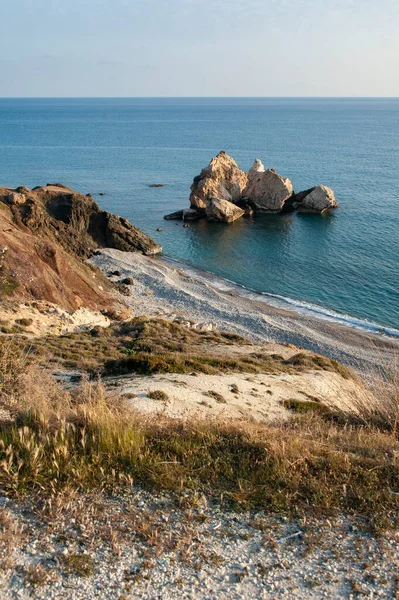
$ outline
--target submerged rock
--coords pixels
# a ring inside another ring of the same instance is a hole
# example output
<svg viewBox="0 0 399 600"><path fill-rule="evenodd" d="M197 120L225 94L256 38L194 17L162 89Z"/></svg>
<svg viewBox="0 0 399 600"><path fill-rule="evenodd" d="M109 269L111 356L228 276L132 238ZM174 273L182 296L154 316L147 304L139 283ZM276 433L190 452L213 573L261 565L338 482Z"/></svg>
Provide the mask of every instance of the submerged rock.
<svg viewBox="0 0 399 600"><path fill-rule="evenodd" d="M192 221L197 220L204 217L205 215L205 211L203 210L199 210L191 208L190 209L184 210L183 211L183 220L186 221Z"/></svg>
<svg viewBox="0 0 399 600"><path fill-rule="evenodd" d="M243 191L247 184L247 174L239 168L233 158L229 156L226 152L222 151L211 160L208 166L201 171L200 175L194 178L191 188L190 201L191 208L202 209L206 209L206 200L210 198L216 198L230 202L235 203L240 200Z"/></svg>
<svg viewBox="0 0 399 600"><path fill-rule="evenodd" d="M206 201L206 208L205 210L207 219L211 221L233 222L238 219L244 215L244 210L243 210L234 204L226 200L221 199L217 198L211 198Z"/></svg>
<svg viewBox="0 0 399 600"><path fill-rule="evenodd" d="M335 195L332 189L323 185L319 185L296 195L294 199L294 204L296 209L301 212L307 212L322 213L330 209L338 206L338 203L335 198Z"/></svg>
<svg viewBox="0 0 399 600"><path fill-rule="evenodd" d="M165 214L163 218L166 220L179 220L183 219L183 210L179 210L172 213L166 215Z"/></svg>
<svg viewBox="0 0 399 600"><path fill-rule="evenodd" d="M290 180L281 176L273 169L265 170L261 161L256 159L248 174L248 183L243 194L253 205L255 212L281 212L286 202L292 195L294 190Z"/></svg>

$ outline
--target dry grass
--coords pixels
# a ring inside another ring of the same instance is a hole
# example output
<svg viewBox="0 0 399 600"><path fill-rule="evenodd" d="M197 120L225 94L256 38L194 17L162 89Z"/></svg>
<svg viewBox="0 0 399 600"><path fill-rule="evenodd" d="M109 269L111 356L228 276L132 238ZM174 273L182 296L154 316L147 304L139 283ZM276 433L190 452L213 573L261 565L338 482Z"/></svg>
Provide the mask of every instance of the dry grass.
<svg viewBox="0 0 399 600"><path fill-rule="evenodd" d="M356 418L345 419L345 415L317 414L312 410L296 416L287 423L276 425L233 423L180 422L140 417L127 408L124 402L106 394L100 383L90 384L84 381L73 393L67 393L42 369L28 361L26 355L13 346L2 344L0 354L0 396L4 405L13 406L14 420L0 423L0 486L5 493L20 496L29 491L50 497L63 491L118 488L138 484L153 489L165 489L180 498L190 496L194 503L204 495L237 507L296 512L310 509L314 512L340 509L372 515L395 515L399 502L399 476L399 443L395 418L386 419L386 405L379 411L374 407L372 421L360 412ZM398 415L397 389L392 381L390 387L390 405Z"/></svg>
<svg viewBox="0 0 399 600"><path fill-rule="evenodd" d="M280 426L246 424L221 424L161 422L139 418L122 405L105 396L102 386L85 384L75 396L63 397L62 403L49 393L46 403L42 391L29 407L21 403L15 423L3 423L0 427L0 484L7 494L20 495L30 490L45 494L77 489L119 488L134 483L154 489L166 489L178 496L188 492L196 498L203 494L239 507L286 511L347 509L355 512L391 514L398 508L399 500L391 491L399 490L399 443L392 433L358 426L343 426L312 415L307 415Z"/></svg>
<svg viewBox="0 0 399 600"><path fill-rule="evenodd" d="M313 370L324 370L337 372L346 378L354 377L353 373L346 367L333 360L321 356L304 353L298 353L286 361L282 356L259 351L236 357L212 352L213 347L237 345L250 345L251 343L238 335L224 332L205 332L189 329L184 325L159 319L150 320L145 317L138 317L128 322L114 325L107 329L96 327L90 332L72 333L61 336L50 336L45 339L31 340L30 355L43 365L54 364L71 369L78 369L94 375L121 375L133 373L146 375L158 373L189 373L194 371L209 374L216 374L224 372L259 373L292 373ZM19 345L23 348L27 341L21 340ZM0 338L0 345L7 342Z"/></svg>

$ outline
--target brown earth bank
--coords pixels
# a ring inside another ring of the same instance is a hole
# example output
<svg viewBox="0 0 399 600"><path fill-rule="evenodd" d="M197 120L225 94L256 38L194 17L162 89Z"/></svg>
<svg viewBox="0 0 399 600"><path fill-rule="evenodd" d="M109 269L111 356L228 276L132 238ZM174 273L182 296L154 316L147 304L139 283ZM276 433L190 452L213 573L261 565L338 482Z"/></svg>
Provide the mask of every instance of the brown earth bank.
<svg viewBox="0 0 399 600"><path fill-rule="evenodd" d="M93 199L60 184L50 184L31 190L25 187L14 189L0 187L0 299L25 300L37 300L51 302L66 310L74 311L82 307L93 309L109 309L117 304L110 293L114 287L104 275L84 261L99 247L110 247L125 251L131 251L154 255L162 250L153 240L123 218L101 210Z"/></svg>

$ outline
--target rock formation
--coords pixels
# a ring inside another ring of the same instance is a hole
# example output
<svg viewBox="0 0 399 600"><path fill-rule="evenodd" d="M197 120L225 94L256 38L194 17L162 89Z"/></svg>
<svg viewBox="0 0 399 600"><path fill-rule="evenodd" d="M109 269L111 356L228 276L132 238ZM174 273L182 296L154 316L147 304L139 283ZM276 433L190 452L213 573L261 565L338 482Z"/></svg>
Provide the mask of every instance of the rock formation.
<svg viewBox="0 0 399 600"><path fill-rule="evenodd" d="M0 188L0 243L2 279L5 283L0 282L0 298L3 293L21 300L43 300L54 303L67 310L76 310L82 306L92 309L107 309L116 303L110 294L114 287L101 272L94 271L84 260L98 247L110 247L125 251L135 251L147 254L154 254L161 251L161 247L145 234L124 219L100 209L94 200L60 184L51 184L31 190L22 186L16 189Z"/></svg>
<svg viewBox="0 0 399 600"><path fill-rule="evenodd" d="M265 170L261 161L257 158L248 173L248 183L242 195L249 200L254 208L255 212L281 212L285 204L293 194L293 187L290 180L281 176L273 169Z"/></svg>
<svg viewBox="0 0 399 600"><path fill-rule="evenodd" d="M243 210L231 202L222 199L216 198L211 198L206 200L206 208L205 210L207 219L210 221L232 222L244 215L244 210Z"/></svg>
<svg viewBox="0 0 399 600"><path fill-rule="evenodd" d="M332 189L323 185L319 185L294 196L294 205L297 210L301 212L309 212L322 213L330 209L338 206L338 202L336 201L334 193Z"/></svg>
<svg viewBox="0 0 399 600"><path fill-rule="evenodd" d="M199 176L195 177L191 187L190 204L191 208L202 209L206 209L206 200L210 198L216 198L234 203L238 202L247 183L247 174L239 168L233 159L222 150L217 156L212 159L207 167L202 170Z"/></svg>
<svg viewBox="0 0 399 600"><path fill-rule="evenodd" d="M195 177L191 186L190 203L190 210L180 210L165 216L167 220L173 219L196 220L206 216L208 220L231 222L244 215L249 217L254 213L276 213L297 210L304 212L315 212L320 213L337 206L333 191L328 187L321 185L296 194L289 178L284 178L273 169L265 169L260 159L256 158L248 174L239 169L233 158L222 151L212 159L207 167L202 170L199 176Z"/></svg>
<svg viewBox="0 0 399 600"><path fill-rule="evenodd" d="M91 197L85 196L61 184L48 184L47 186L37 187L30 191L26 188L19 188L15 191L0 187L0 200L7 204L11 207L15 221L24 225L32 231L40 231L41 235L56 236L59 241L67 250L71 250L81 256L88 256L97 247L110 247L125 251L136 251L151 255L161 252L162 248L155 243L151 238L132 225L125 219L102 210Z"/></svg>

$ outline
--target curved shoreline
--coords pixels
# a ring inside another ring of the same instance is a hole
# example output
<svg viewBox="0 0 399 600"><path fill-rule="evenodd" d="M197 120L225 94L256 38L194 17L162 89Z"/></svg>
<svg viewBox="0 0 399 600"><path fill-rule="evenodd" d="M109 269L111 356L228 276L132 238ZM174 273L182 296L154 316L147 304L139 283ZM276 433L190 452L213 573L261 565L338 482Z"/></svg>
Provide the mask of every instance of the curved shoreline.
<svg viewBox="0 0 399 600"><path fill-rule="evenodd" d="M192 275L201 281L208 282L219 290L228 292L232 291L244 297L254 301L262 302L271 307L289 312L293 312L308 318L314 318L327 321L334 324L352 328L365 333L371 333L388 340L391 339L399 338L399 329L382 325L345 314L342 314L318 305L267 292L261 292L245 286L234 281L215 274L215 273L190 265L179 260L168 256L162 255L161 259L173 268L179 268L188 274Z"/></svg>
<svg viewBox="0 0 399 600"><path fill-rule="evenodd" d="M268 304L264 299L255 299L239 293L233 289L220 289L209 280L192 273L194 269L181 263L175 266L171 264L175 260L162 257L146 257L138 254L106 249L90 260L106 273L117 270L121 272L121 277L132 277L134 281L130 296L123 299L131 306L134 315L155 315L170 319L180 314L191 321L213 323L217 328L238 333L257 342L273 342L293 344L298 347L308 349L335 359L362 372L377 372L398 363L399 349L399 339L370 333L348 325L328 321L313 315L303 314Z"/></svg>

